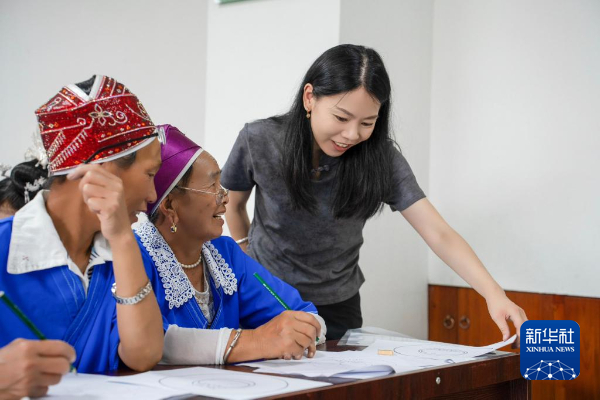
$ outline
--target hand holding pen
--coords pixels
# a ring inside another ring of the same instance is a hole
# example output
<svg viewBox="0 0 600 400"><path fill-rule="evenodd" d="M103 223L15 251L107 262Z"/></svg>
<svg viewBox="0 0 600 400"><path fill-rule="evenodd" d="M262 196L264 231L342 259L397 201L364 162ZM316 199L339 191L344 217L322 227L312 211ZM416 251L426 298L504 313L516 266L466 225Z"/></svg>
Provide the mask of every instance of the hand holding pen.
<svg viewBox="0 0 600 400"><path fill-rule="evenodd" d="M75 361L75 350L65 342L56 340L45 340L41 341L17 339L0 349L0 399L18 399L26 397L38 397L46 394L50 385L56 384L61 380L62 376L68 372L71 367L71 363Z"/></svg>
<svg viewBox="0 0 600 400"><path fill-rule="evenodd" d="M15 313L40 341L17 339L0 349L0 399L9 398L38 397L46 394L49 386L58 383L63 375L73 369L72 364L76 358L75 350L68 344L62 341L54 340L47 340L43 334L33 323L8 297L4 292L0 291L0 301Z"/></svg>
<svg viewBox="0 0 600 400"><path fill-rule="evenodd" d="M264 335L264 337L276 337L277 341L273 344L281 346L281 354L276 358L292 359L301 359L305 349L308 349L307 357L312 358L316 351L316 344L320 329L320 325L316 319L308 313L297 311L291 311L290 307L283 300L262 278L258 273L253 273L254 276L265 288L282 306L286 311L274 318L266 324L257 329L257 333Z"/></svg>
<svg viewBox="0 0 600 400"><path fill-rule="evenodd" d="M316 352L316 338L320 330L320 326L318 322L313 316L308 313L300 311L285 311L280 314L265 324L255 330L255 336L261 348L265 349L266 354L262 356L266 358L301 359L305 351L308 350L307 357L312 358Z"/></svg>

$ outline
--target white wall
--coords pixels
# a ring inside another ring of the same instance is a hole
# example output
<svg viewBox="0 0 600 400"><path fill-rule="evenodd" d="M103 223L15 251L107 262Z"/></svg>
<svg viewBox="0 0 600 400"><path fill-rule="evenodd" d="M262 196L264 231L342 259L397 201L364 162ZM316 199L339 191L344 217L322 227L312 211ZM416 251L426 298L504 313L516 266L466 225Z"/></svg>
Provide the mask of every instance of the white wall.
<svg viewBox="0 0 600 400"><path fill-rule="evenodd" d="M220 165L224 164L238 134L245 123L287 111L304 74L312 62L325 50L337 44L339 39L339 0L257 0L253 1L219 5L210 0L208 8L208 41L206 91L209 101L206 108L205 141L206 149L216 158ZM309 15L306 10L319 10Z"/></svg>
<svg viewBox="0 0 600 400"><path fill-rule="evenodd" d="M381 0L367 4L362 0L341 0L341 15L340 42L366 45L377 50L383 58L392 82L394 123L396 137L422 188L427 194L428 188L430 86L433 0ZM427 251L426 245L400 214L387 208L381 215L367 222L364 232L365 242L360 254L360 265L367 279L361 290L364 321L365 325L379 326L423 338L427 337Z"/></svg>
<svg viewBox="0 0 600 400"><path fill-rule="evenodd" d="M446 0L435 2L432 87L430 181L430 197L446 218L470 243L496 279L505 289L600 297L600 269L600 177L600 2L593 0L550 1L542 0ZM429 261L429 278L432 283L462 285L462 281L431 254Z"/></svg>
<svg viewBox="0 0 600 400"><path fill-rule="evenodd" d="M155 123L172 122L197 140L201 140L205 108L206 25L207 11L206 1L181 0L176 3L153 0L140 1L128 0L80 1L76 0L19 0L15 1L0 1L0 105L0 130L3 139L0 148L0 162L14 164L23 160L23 154L30 144L35 125L34 110L48 100L65 85L87 79L94 74L109 75L124 83L140 98Z"/></svg>
<svg viewBox="0 0 600 400"><path fill-rule="evenodd" d="M208 45L206 89L207 98L204 146L215 158L223 166L239 132L246 122L268 117L287 111L306 71L311 64L321 53L339 42L339 0L257 0L253 1L218 5L210 0L208 10ZM246 207L252 219L254 206L254 194ZM306 10L319 10L309 14ZM224 234L229 234L226 226Z"/></svg>

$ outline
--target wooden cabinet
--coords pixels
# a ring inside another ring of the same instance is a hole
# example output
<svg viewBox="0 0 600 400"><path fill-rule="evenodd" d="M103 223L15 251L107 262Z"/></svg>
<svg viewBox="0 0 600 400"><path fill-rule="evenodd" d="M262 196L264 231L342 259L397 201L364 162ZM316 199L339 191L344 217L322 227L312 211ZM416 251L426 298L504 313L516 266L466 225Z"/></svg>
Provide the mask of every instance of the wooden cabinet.
<svg viewBox="0 0 600 400"><path fill-rule="evenodd" d="M507 291L507 296L524 309L529 319L543 320L564 319L574 320L580 325L581 343L581 372L579 377L572 381L532 381L533 400L600 399L600 299L547 294L516 292ZM485 300L473 289L445 286L429 285L429 340L476 346L491 344L502 340L500 331L490 317ZM504 351L518 352L518 349L503 348ZM509 324L514 332L514 327Z"/></svg>

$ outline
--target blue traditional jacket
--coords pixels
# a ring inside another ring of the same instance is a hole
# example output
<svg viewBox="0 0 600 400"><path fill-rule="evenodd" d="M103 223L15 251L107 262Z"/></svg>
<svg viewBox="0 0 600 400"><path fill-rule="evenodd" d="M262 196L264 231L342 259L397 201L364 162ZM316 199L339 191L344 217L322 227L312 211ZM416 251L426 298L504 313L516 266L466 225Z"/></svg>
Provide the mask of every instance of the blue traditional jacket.
<svg viewBox="0 0 600 400"><path fill-rule="evenodd" d="M42 191L12 217L0 221L0 287L48 339L62 340L75 347L77 358L74 364L78 371L89 373L115 370L122 364L118 355L119 336L117 324L116 305L110 289L115 280L110 247L105 238L99 233L94 238L90 260L85 274L70 260L45 206L48 191ZM28 327L0 300L0 348L17 338L38 339ZM145 273L156 274L154 266L146 258Z"/></svg>
<svg viewBox="0 0 600 400"><path fill-rule="evenodd" d="M77 358L74 364L78 371L87 373L114 370L118 368L120 362L117 350L120 341L117 326L115 301L112 297L110 289L114 279L111 261L94 265L87 296L80 278L65 265L18 274L12 274L7 271L7 264L12 233L13 217L0 221L0 287L48 339L60 339L72 345L76 349ZM38 339L31 331L4 303L0 301L0 347L6 345L17 338ZM22 260L27 261L29 254L18 255Z"/></svg>
<svg viewBox="0 0 600 400"><path fill-rule="evenodd" d="M283 307L253 275L256 271L265 281L284 301L292 310L317 313L316 307L310 302L304 301L296 289L274 276L258 263L242 251L232 238L224 236L205 243L201 249L210 274L209 284L213 295L214 307L214 317L211 323L207 321L194 297L194 288L177 261L172 251L158 230L149 222L142 222L135 230L142 252L144 263L152 262L158 273L151 276L153 286L163 317L165 332L171 324L186 328L203 328L218 329L226 327L235 329L240 327L250 329L259 327L284 311Z"/></svg>

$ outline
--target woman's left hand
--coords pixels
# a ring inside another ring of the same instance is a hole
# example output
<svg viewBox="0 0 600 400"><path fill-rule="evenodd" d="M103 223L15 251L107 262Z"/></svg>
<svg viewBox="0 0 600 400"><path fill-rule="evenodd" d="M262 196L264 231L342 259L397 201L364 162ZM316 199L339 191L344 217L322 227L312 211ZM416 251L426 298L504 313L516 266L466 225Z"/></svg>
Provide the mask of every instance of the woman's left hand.
<svg viewBox="0 0 600 400"><path fill-rule="evenodd" d="M523 323L527 321L527 317L523 309L510 300L504 293L500 293L486 299L487 304L490 315L499 328L503 336L503 340L507 340L510 336L510 329L506 320L511 320L516 328L517 337L520 333L520 328Z"/></svg>

